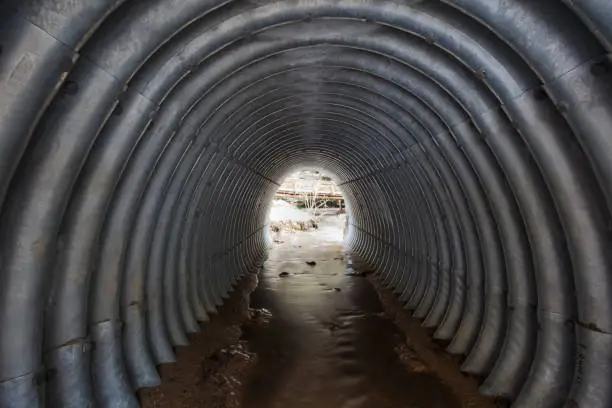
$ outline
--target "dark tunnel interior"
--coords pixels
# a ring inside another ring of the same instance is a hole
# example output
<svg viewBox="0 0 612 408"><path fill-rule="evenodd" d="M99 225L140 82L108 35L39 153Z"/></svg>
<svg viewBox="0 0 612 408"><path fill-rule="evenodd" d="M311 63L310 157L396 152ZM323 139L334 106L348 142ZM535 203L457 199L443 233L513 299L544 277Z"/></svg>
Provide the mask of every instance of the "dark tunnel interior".
<svg viewBox="0 0 612 408"><path fill-rule="evenodd" d="M463 356L462 372L483 378L480 393L510 400L516 408L612 408L612 215L612 2L606 0L102 0L4 0L0 10L0 407L138 407L134 391L159 384L158 365L175 361L175 350L214 312L241 277L266 257L266 210L285 174L300 165L316 165L335 175L352 212L347 246L377 270L379 277L438 340L448 342L447 352Z"/></svg>

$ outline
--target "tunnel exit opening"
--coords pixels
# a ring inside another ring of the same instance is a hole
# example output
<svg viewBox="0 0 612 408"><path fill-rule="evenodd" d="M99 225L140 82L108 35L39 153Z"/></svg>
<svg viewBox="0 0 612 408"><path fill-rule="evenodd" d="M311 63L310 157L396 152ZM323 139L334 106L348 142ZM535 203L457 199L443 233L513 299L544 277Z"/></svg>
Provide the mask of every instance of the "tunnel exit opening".
<svg viewBox="0 0 612 408"><path fill-rule="evenodd" d="M335 181L335 177L325 170L317 168L303 168L292 173L281 183L270 204L268 215L268 238L271 243L281 244L290 239L293 242L305 243L309 240L303 240L307 236L315 242L322 240L328 242L343 243L347 237L349 222L346 200L341 190Z"/></svg>

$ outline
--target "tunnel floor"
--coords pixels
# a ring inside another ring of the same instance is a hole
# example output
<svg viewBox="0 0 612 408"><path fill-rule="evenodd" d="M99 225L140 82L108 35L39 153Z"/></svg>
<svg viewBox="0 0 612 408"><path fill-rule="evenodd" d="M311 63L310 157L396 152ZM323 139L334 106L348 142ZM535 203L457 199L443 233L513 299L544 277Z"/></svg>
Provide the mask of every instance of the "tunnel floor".
<svg viewBox="0 0 612 408"><path fill-rule="evenodd" d="M459 364L432 342L418 321L409 317L392 293L381 288L366 266L346 252L341 243L342 226L335 217L327 217L317 231L284 233L277 235L266 262L257 274L249 274L210 322L204 324L201 333L191 335L189 347L179 348L177 364L162 367L162 386L140 393L143 408L171 407L294 408L486 408L499 406L492 401L478 395L476 381L459 373ZM407 319L401 324L398 314Z"/></svg>
<svg viewBox="0 0 612 408"><path fill-rule="evenodd" d="M258 357L245 387L244 408L309 407L331 408L376 407L384 408L407 407L453 408L462 406L457 396L434 374L428 371L416 356L405 356L405 364L400 357L400 351L406 342L405 336L385 314L375 289L363 276L337 240L337 232L342 230L331 223L314 232L286 233L273 247L261 273L259 286L251 296L251 307L270 311L271 317L267 324L246 325L244 337Z"/></svg>

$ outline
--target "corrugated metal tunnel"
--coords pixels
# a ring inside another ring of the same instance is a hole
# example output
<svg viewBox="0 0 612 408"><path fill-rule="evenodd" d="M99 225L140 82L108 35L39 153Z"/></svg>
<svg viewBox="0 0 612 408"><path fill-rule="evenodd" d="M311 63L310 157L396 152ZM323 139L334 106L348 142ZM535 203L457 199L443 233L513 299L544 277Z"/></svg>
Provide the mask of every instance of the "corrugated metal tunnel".
<svg viewBox="0 0 612 408"><path fill-rule="evenodd" d="M254 1L204 0L6 0L0 12L0 264L0 407L137 407L134 390L159 384L157 365L174 361L173 346L184 345L241 277L265 258L266 209L283 177L298 165L318 165L336 176L352 212L348 246L378 270L380 279L448 346L448 352L465 356L463 371L485 378L480 392L513 400L514 407L612 407L612 253L610 249L612 194L612 7L610 0L434 0L428 1L304 0Z"/></svg>

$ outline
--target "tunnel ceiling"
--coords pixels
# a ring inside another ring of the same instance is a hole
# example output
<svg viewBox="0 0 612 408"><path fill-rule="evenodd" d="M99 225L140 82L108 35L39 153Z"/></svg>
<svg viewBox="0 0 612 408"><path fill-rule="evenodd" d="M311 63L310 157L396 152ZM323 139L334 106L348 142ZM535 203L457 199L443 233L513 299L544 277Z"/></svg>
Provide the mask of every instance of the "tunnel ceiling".
<svg viewBox="0 0 612 408"><path fill-rule="evenodd" d="M285 175L297 166L313 165L334 174L349 203L351 224L347 246L377 270L380 278L451 353L463 356L462 371L483 378L481 393L513 401L514 407L612 407L612 254L610 250L612 194L612 4L607 0L497 0L365 1L309 0L265 1L161 0L6 0L0 7L0 296L0 407L136 407L135 390L159 384L156 366L175 361L174 347L187 344L186 333L198 331L243 274L257 267L266 255L266 208Z"/></svg>

